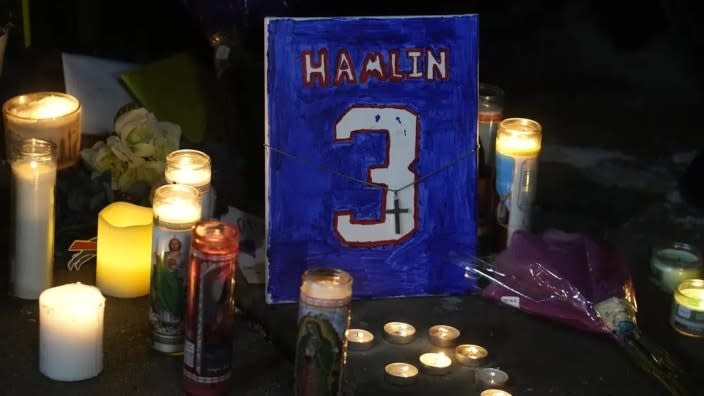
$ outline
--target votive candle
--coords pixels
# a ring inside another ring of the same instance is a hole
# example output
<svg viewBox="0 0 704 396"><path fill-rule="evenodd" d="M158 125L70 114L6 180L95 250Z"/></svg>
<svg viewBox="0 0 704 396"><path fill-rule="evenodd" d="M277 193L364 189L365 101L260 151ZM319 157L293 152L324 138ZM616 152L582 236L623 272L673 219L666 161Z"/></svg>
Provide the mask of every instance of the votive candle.
<svg viewBox="0 0 704 396"><path fill-rule="evenodd" d="M435 325L430 328L428 332L429 337L432 344L440 347L448 347L453 345L459 336L460 332L457 328L447 325Z"/></svg>
<svg viewBox="0 0 704 396"><path fill-rule="evenodd" d="M387 341L396 344L406 344L411 342L414 338L416 331L415 327L410 324L403 322L389 322L384 325L384 335Z"/></svg>
<svg viewBox="0 0 704 396"><path fill-rule="evenodd" d="M418 376L419 371L417 367L408 363L396 362L385 365L385 377L388 382L397 385L408 385L414 383Z"/></svg>
<svg viewBox="0 0 704 396"><path fill-rule="evenodd" d="M429 374L436 375L444 375L448 373L451 365L451 360L448 356L443 353L424 353L418 358L424 371Z"/></svg>

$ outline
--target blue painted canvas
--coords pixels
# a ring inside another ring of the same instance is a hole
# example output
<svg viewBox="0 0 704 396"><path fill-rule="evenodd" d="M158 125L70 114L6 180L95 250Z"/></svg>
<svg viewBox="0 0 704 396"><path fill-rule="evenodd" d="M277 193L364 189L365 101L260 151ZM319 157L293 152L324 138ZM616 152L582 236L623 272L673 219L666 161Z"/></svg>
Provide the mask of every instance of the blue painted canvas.
<svg viewBox="0 0 704 396"><path fill-rule="evenodd" d="M476 192L478 17L474 15L416 17L270 18L265 20L266 43L267 301L271 303L297 301L302 273L308 268L325 266L344 269L352 274L354 298L367 298L466 293L475 285L464 277L464 270L453 263L454 258L473 256L476 248L475 196Z"/></svg>

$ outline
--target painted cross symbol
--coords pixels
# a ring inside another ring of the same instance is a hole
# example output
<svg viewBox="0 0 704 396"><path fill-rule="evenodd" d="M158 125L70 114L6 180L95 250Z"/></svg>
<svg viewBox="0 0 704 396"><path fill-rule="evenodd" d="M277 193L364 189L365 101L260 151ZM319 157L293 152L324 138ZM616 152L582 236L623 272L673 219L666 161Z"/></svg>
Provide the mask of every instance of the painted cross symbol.
<svg viewBox="0 0 704 396"><path fill-rule="evenodd" d="M388 214L394 214L395 231L396 235L401 233L400 228L400 213L409 213L409 208L400 208L399 198L397 194L395 194L394 199L394 205L393 209L387 209L386 212Z"/></svg>

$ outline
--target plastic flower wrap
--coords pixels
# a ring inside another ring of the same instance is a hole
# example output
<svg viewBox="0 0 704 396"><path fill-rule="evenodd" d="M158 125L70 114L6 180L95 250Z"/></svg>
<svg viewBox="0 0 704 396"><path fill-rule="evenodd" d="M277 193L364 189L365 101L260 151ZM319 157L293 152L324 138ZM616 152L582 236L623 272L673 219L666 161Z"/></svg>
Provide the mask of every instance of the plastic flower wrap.
<svg viewBox="0 0 704 396"><path fill-rule="evenodd" d="M94 178L107 172L111 174L112 190L127 194L139 202L144 202L152 186L158 183L163 178L166 154L179 148L181 132L180 128L177 124L158 120L154 115L144 108L139 107L119 114L115 121L115 134L109 136L106 140L95 143L92 147L81 151L81 159L92 172Z"/></svg>
<svg viewBox="0 0 704 396"><path fill-rule="evenodd" d="M468 276L488 279L492 282L482 290L482 295L522 310L584 330L608 335L617 341L639 367L657 379L673 395L682 396L696 394L692 389L692 383L678 363L662 348L641 332L636 323L637 307L633 284L627 264L624 259L615 252L581 234L549 231L541 235L535 235L519 230L512 237L509 247L498 255L493 264L476 258L459 259L471 265L464 264Z"/></svg>

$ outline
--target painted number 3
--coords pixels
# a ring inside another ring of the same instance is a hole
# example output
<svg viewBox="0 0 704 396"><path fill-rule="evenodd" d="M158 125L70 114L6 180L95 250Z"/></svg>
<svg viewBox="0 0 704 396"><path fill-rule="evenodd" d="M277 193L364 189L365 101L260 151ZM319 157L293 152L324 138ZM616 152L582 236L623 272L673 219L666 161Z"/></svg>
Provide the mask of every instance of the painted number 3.
<svg viewBox="0 0 704 396"><path fill-rule="evenodd" d="M417 114L406 108L399 106L353 106L343 114L335 126L335 142L351 142L354 133L385 132L387 139L386 147L387 155L383 164L367 168L367 181L386 189L381 201L380 219L360 220L355 218L353 210L343 210L335 213L334 222L334 230L338 237L347 246L374 246L399 243L409 238L415 231L418 225L416 172L412 169L417 156L419 125L419 118ZM402 188L397 195L391 190Z"/></svg>

